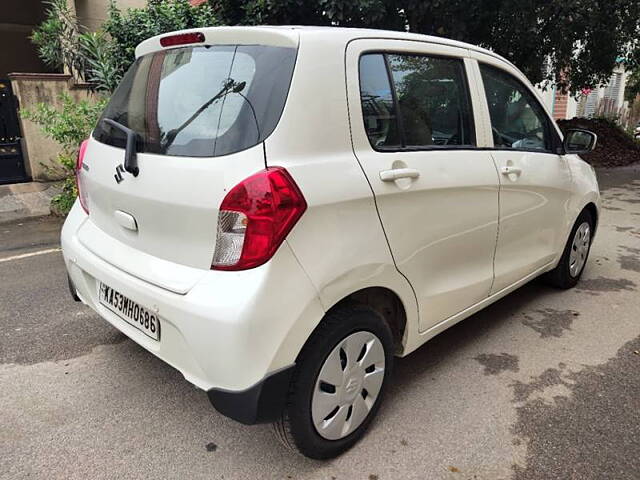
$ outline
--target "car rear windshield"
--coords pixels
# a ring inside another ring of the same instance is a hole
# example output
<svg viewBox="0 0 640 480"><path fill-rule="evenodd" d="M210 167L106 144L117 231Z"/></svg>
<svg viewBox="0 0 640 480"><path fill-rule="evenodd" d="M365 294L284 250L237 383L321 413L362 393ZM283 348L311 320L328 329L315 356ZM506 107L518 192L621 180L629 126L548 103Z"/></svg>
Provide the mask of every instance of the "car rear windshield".
<svg viewBox="0 0 640 480"><path fill-rule="evenodd" d="M296 59L296 48L249 45L225 46L193 46L160 51L140 57L131 67L114 93L93 133L94 138L100 142L122 148L126 146L126 134L101 120L112 119L137 133L137 147L139 152L192 157L209 157L225 155L246 149L263 141L275 128L283 110Z"/></svg>

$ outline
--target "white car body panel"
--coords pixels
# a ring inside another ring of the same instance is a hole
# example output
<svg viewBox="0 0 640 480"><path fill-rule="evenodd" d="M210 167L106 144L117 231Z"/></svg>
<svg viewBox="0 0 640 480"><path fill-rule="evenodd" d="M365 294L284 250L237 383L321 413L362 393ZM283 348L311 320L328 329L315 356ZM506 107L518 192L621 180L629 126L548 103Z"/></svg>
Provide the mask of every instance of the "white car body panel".
<svg viewBox="0 0 640 480"><path fill-rule="evenodd" d="M568 233L579 211L571 217L569 209L570 201L573 194L574 182L568 162L568 156L542 152L521 151L510 149L493 149L491 153L499 173L500 187L500 225L494 265L494 283L491 290L492 295L503 290L526 276L533 271L555 265L564 247ZM489 120L489 112L485 95L483 81L477 62L482 62L505 71L521 82L538 101L540 107L551 117L537 90L533 88L524 75L514 67L482 52L470 50L477 89L480 93L478 109L484 112L483 117ZM490 121L482 123L489 146L494 147ZM504 168L518 168L521 173L505 175ZM561 133L555 122L550 122L560 137Z"/></svg>
<svg viewBox="0 0 640 480"><path fill-rule="evenodd" d="M489 151L474 149L438 149L426 151L398 152L382 152L373 150L365 133L360 98L358 63L361 54L379 51L381 46L378 40L354 40L349 44L346 55L347 79L354 151L373 189L378 209L397 267L407 278L416 292L420 311L420 331L424 330L488 297L493 280L493 262L498 226L498 176ZM446 56L463 60L467 57L467 50L448 46L389 40L384 43L384 50ZM391 182L381 181L380 172L397 168L413 168L421 174L417 179L404 178Z"/></svg>
<svg viewBox="0 0 640 480"><path fill-rule="evenodd" d="M396 294L405 309L406 325L397 355L405 356L433 336L556 265L576 216L589 202L600 208L594 170L576 156L494 151L488 111L476 60L493 63L531 86L515 67L491 52L461 42L400 32L330 28L219 27L202 29L207 44L298 46L297 60L284 110L275 130L261 143L244 151L213 159L139 154L141 175L118 184L113 179L116 165L122 162L124 151L90 140L86 156L90 216L76 203L62 231L62 246L68 271L80 298L126 335L173 366L199 388L241 391L250 387L270 373L294 364L301 349L328 309L355 292L370 287L382 287ZM469 81L478 149L381 154L372 149L364 132L358 87L357 56L366 49L454 55L464 59ZM235 272L209 270L215 244L218 210L225 193L240 181L264 168L268 166L285 167L302 192L309 206L272 259L258 268ZM153 341L97 302L97 281L103 281L145 307L156 310L162 323L160 342ZM420 178L411 185L381 182L378 174L398 161L420 170ZM498 171L511 160L526 172L512 185ZM135 52L138 57L161 49L158 36L141 43ZM144 228L135 233L117 211L132 215ZM438 205L425 212L424 205Z"/></svg>
<svg viewBox="0 0 640 480"><path fill-rule="evenodd" d="M166 260L138 250L134 247L126 244L106 233L92 221L86 221L77 229L77 237L80 244L96 256L117 268L151 284L177 294L183 295L190 291L205 275L206 271Z"/></svg>
<svg viewBox="0 0 640 480"><path fill-rule="evenodd" d="M134 277L100 258L83 246L74 233L89 221L77 202L69 215L62 232L62 249L69 274L83 302L137 343L177 369L192 383L205 391L215 387L230 390L242 390L256 383L269 373L292 363L290 344L285 343L291 330L300 326L300 319L316 319L324 314L314 287L285 243L278 251L272 262L257 268L241 272L223 272L205 271L199 282L185 295L177 294ZM151 339L99 303L97 297L99 280L121 292L139 304L155 312L160 317L160 342ZM281 294L274 294L274 283Z"/></svg>
<svg viewBox="0 0 640 480"><path fill-rule="evenodd" d="M572 178L566 161L563 157L554 154L523 152L493 151L492 154L499 169L509 166L515 166L523 171L519 174L501 174L500 183L500 227L494 263L495 278L491 293L498 292L538 269L552 263L566 243L565 227L572 185Z"/></svg>
<svg viewBox="0 0 640 480"><path fill-rule="evenodd" d="M264 168L264 153L261 144L247 150L215 159L183 157L138 153L138 163L143 174L136 177L128 174L120 184L114 180L115 167L123 162L124 150L103 144L91 137L87 147L85 164L88 170L83 172L88 186L91 221L109 237L113 238L137 251L178 264L199 269L209 269L215 243L218 208L227 191L251 173ZM117 264L134 276L143 277L156 274L142 265L138 269L135 260L131 263L124 259ZM91 247L108 261L110 257L121 255L108 241L103 244L94 242ZM140 226L136 232L121 225L115 215L119 210L134 216ZM97 237L91 240L101 242Z"/></svg>
<svg viewBox="0 0 640 480"><path fill-rule="evenodd" d="M413 291L407 281L395 268L378 216L370 187L352 152L346 93L344 86L344 49L327 48L325 32L307 33L301 43L288 100L278 127L266 141L267 164L286 167L304 193L309 207L288 238L288 242L316 287L322 303L327 310L349 294L366 287L377 286L388 288L402 298L407 314L417 326L418 316ZM322 75L319 67L343 73L334 75ZM306 339L318 323L314 322L308 329ZM323 119L317 122L309 122L308 118Z"/></svg>

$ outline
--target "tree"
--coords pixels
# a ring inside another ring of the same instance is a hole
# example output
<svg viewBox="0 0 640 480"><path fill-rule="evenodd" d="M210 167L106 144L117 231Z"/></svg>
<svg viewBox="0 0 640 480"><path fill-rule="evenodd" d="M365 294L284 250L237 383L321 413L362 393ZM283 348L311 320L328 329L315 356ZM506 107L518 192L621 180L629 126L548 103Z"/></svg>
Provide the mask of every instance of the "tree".
<svg viewBox="0 0 640 480"><path fill-rule="evenodd" d="M84 66L84 59L77 53L81 50L79 41L80 29L75 16L69 7L66 0L47 0L43 2L47 7L47 15L43 23L36 28L31 35L31 39L38 49L38 54L45 64L54 69L61 70L65 69L77 78L83 80Z"/></svg>
<svg viewBox="0 0 640 480"><path fill-rule="evenodd" d="M617 61L624 60L628 66L640 66L640 0L479 0L471 2L467 0L318 0L313 2L302 0L208 0L219 20L225 24L282 24L327 25L382 28L442 36L484 46L504 56L520 68L535 83L553 81L561 87L577 91L583 88L596 86L608 80Z"/></svg>
<svg viewBox="0 0 640 480"><path fill-rule="evenodd" d="M627 80L625 91L625 100L627 100L632 104L640 94L640 69L637 69L630 74Z"/></svg>
<svg viewBox="0 0 640 480"><path fill-rule="evenodd" d="M62 148L57 160L61 171L66 177L63 183L61 193L52 198L51 205L53 212L60 215L66 215L70 210L77 195L77 190L74 177L75 163L80 143L89 136L106 104L106 100L101 98L77 101L67 93L63 93L58 97L63 107L58 111L49 104L39 103L34 110L29 111L21 110L21 116L39 125L44 135L56 141Z"/></svg>
<svg viewBox="0 0 640 480"><path fill-rule="evenodd" d="M103 26L104 31L110 36L111 57L119 80L135 59L135 48L142 41L153 36L177 30L220 25L211 6L205 4L194 8L185 0L148 0L148 5L143 8L129 9L123 12L119 9L113 0L111 0L108 17Z"/></svg>
<svg viewBox="0 0 640 480"><path fill-rule="evenodd" d="M59 70L66 69L78 79L89 82L94 90L101 92L90 100L76 101L66 93L61 96L62 110L57 110L47 104L38 104L33 111L21 111L21 115L40 125L44 134L59 143L63 148L58 160L62 173L66 174L62 193L52 199L52 207L57 213L66 214L72 206L77 194L73 174L79 143L89 135L106 104L105 91L108 95L116 87L124 73L135 60L135 48L138 43L152 36L180 29L209 26L218 24L210 6L193 7L185 0L149 0L148 7L121 12L112 1L103 31L87 32L67 5L67 0L49 0L46 19L34 32L31 38L38 48L39 55L48 65Z"/></svg>
<svg viewBox="0 0 640 480"><path fill-rule="evenodd" d="M570 89L575 92L600 85L608 80L616 63L623 60L629 69L640 69L640 0L313 0L209 0L208 4L192 8L186 0L148 0L148 7L121 12L112 1L108 18L103 27L110 40L84 39L76 46L77 33L63 11L65 0L51 0L52 5L58 5L58 14L52 16L33 34L42 56L51 63L59 62L58 52L67 52L65 63L82 72L87 71L86 79L110 91L133 61L135 46L148 37L178 29L226 24L231 25L291 24L381 28L442 36L483 46L503 55L521 69L535 83L554 82L562 89ZM76 51L84 54L85 60L73 58Z"/></svg>
<svg viewBox="0 0 640 480"><path fill-rule="evenodd" d="M109 15L99 32L88 32L86 28L80 24L65 0L46 0L47 12L45 21L34 30L31 39L37 47L39 55L45 63L55 69L68 71L78 80L87 82L96 90L109 92L113 91L126 71L135 59L135 47L142 41L155 35L183 29L218 25L211 6L205 5L193 7L186 0L149 0L147 7L127 10L123 13L112 0L109 9Z"/></svg>

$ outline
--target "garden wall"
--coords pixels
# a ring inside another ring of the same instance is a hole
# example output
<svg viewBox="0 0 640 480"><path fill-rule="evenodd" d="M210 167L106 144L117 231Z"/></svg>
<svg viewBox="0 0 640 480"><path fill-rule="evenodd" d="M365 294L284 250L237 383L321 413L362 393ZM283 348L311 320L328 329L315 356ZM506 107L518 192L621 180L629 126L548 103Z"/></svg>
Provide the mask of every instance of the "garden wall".
<svg viewBox="0 0 640 480"><path fill-rule="evenodd" d="M75 84L70 75L62 74L30 73L14 73L9 75L13 91L17 98L20 110L34 110L38 103L46 103L59 110L62 106L59 97L61 93L67 92L76 100L88 99L92 94L85 84ZM23 149L27 174L35 181L48 181L62 179L64 175L56 160L61 148L54 140L45 137L39 126L19 114L22 134Z"/></svg>

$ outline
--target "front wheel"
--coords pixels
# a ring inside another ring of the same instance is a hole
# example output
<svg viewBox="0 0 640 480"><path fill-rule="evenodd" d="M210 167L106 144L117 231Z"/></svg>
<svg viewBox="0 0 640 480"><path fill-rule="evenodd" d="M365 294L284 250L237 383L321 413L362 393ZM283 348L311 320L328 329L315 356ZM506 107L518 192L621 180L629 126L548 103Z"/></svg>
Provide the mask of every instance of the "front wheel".
<svg viewBox="0 0 640 480"><path fill-rule="evenodd" d="M392 366L393 341L389 327L379 314L366 307L357 306L344 308L330 312L312 335L300 354L292 380L285 410L280 420L274 423L276 434L284 444L310 458L323 459L335 457L353 446L362 436L378 410Z"/></svg>
<svg viewBox="0 0 640 480"><path fill-rule="evenodd" d="M573 227L562 256L557 266L546 275L546 280L552 285L558 288L566 289L574 287L577 283L581 276L587 261L591 245L595 223L591 214L588 210L583 210L576 221Z"/></svg>

